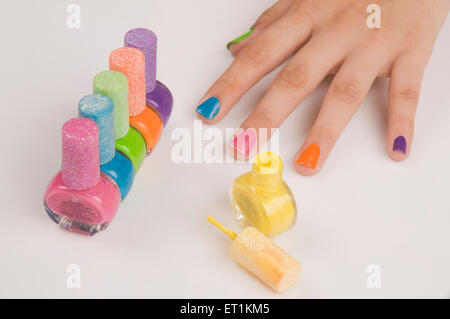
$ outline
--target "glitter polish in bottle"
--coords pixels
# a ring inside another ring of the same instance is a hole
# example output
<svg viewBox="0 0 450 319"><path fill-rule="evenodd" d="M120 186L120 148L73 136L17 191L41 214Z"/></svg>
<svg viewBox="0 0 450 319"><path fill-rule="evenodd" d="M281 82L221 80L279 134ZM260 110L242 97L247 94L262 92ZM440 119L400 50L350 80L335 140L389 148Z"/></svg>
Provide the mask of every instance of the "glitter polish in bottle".
<svg viewBox="0 0 450 319"><path fill-rule="evenodd" d="M63 229L87 235L93 235L107 228L115 215L119 205L121 197L120 191L115 181L105 174L100 172L99 151L99 130L95 122L86 118L74 118L64 124L62 130L62 168L54 177L49 184L44 196L44 207L49 217Z"/></svg>
<svg viewBox="0 0 450 319"><path fill-rule="evenodd" d="M130 115L137 115L144 110L146 102L146 98L145 57L141 50L130 47L122 47L112 51L109 56L109 64L110 70L121 72L127 77L129 87L128 92L128 106Z"/></svg>
<svg viewBox="0 0 450 319"><path fill-rule="evenodd" d="M113 102L105 95L93 93L80 99L78 106L78 113L80 117L84 117L93 120L97 125L99 129L99 141L100 167L101 172L105 173L115 181L120 190L122 200L126 197L132 186L135 174L132 162L128 157L115 150L114 129Z"/></svg>
<svg viewBox="0 0 450 319"><path fill-rule="evenodd" d="M127 77L120 72L111 70L103 71L96 74L93 80L93 92L95 93L102 94L110 98L114 106L114 136L116 140L123 137L128 133L129 127L129 86Z"/></svg>
<svg viewBox="0 0 450 319"><path fill-rule="evenodd" d="M291 227L295 223L297 212L295 200L288 186L282 179L282 174L283 166L281 158L277 155L271 152L264 152L259 154L256 158L251 171L244 174L235 179L232 186L231 197L233 211L238 222L243 227L247 227L252 226L256 228L267 236L271 236L282 233Z"/></svg>
<svg viewBox="0 0 450 319"><path fill-rule="evenodd" d="M146 100L147 106L155 110L160 117L164 127L167 123L173 108L173 97L169 89L162 83L156 80L157 41L157 36L150 30L143 28L136 28L127 32L124 37L124 47L132 47L142 51L145 57Z"/></svg>
<svg viewBox="0 0 450 319"><path fill-rule="evenodd" d="M78 116L93 120L97 124L99 131L99 156L101 165L110 162L113 158L115 154L114 133L114 117L113 112L114 106L112 100L103 94L94 93L81 98L78 104Z"/></svg>

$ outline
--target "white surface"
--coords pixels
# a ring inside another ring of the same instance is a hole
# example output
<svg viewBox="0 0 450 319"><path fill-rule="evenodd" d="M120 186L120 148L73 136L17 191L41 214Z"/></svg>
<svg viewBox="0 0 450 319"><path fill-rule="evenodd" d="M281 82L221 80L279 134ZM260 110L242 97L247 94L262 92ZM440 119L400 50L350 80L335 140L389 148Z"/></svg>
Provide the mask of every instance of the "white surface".
<svg viewBox="0 0 450 319"><path fill-rule="evenodd" d="M208 298L413 297L431 297L448 298L450 294L450 167L450 135L449 46L450 26L448 21L441 32L426 73L418 114L414 149L409 159L401 163L392 162L385 153L386 111L386 80L378 80L362 107L342 136L320 175L308 178L295 174L291 164L292 158L305 137L328 85L327 80L296 110L280 130L281 146L280 152L285 163L285 179L295 194L301 213L294 228L273 240L303 263L303 274L293 289L282 295L276 294L236 265L228 254L229 240L204 220L210 214L234 230L240 230L232 218L228 192L233 179L250 168L250 164L174 164L169 156L175 141L170 140L171 131L178 127L193 128L194 107L211 83L222 73L232 60L225 47L226 42L245 31L272 1L262 0L121 1L79 1L82 11L82 25L80 30L70 30L65 26L67 1L48 1L10 1L2 5L0 24L2 31L1 126L2 146L0 190L3 204L0 215L0 297L203 297ZM94 74L107 68L108 55L111 50L122 45L122 37L127 30L138 26L149 27L158 33L158 78L171 89L175 97L174 111L157 149L145 162L138 174L132 190L108 230L90 239L62 231L44 214L42 196L47 184L60 165L60 129L63 122L75 115L78 99L91 91L91 82ZM247 94L217 128L238 127L267 88L274 75L270 75ZM79 263L81 270L81 289L66 288L66 266ZM377 263L381 268L381 289L366 288L366 266Z"/></svg>

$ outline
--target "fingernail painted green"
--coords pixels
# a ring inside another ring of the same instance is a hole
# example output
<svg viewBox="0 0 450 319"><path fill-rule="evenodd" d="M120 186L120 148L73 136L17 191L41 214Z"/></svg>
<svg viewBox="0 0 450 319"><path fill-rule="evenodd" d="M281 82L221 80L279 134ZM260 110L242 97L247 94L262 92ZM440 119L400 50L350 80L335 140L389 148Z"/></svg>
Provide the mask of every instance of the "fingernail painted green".
<svg viewBox="0 0 450 319"><path fill-rule="evenodd" d="M142 164L146 155L146 145L144 139L139 132L134 129L135 128L130 127L128 134L124 137L115 141L115 148L122 153L131 160L134 167L135 172L137 172Z"/></svg>
<svg viewBox="0 0 450 319"><path fill-rule="evenodd" d="M226 46L229 51L229 49L230 45L234 43L238 43L242 41L248 37L252 34L254 30L252 29L251 28L248 32L240 36L229 42L228 43Z"/></svg>

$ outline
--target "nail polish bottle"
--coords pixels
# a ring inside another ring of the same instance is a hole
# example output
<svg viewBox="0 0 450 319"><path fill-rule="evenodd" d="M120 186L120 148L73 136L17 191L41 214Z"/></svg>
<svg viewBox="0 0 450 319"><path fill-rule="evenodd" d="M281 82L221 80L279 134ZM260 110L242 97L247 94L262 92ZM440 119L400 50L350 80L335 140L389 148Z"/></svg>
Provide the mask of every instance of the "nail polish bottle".
<svg viewBox="0 0 450 319"><path fill-rule="evenodd" d="M130 47L125 47L113 50L109 57L109 64L111 70L122 72L126 76L129 86L128 93L129 91L129 118L130 128L127 135L116 140L116 148L130 158L136 171L139 169L145 156L150 154L159 140L163 126L161 118L155 110L148 107L146 101L147 78L154 78L154 68L155 64L151 65L143 52L147 52L152 55L153 50L148 45L157 44L152 42L152 38L144 38L140 48ZM143 138L144 145L139 135ZM140 43L138 40L134 42Z"/></svg>
<svg viewBox="0 0 450 319"><path fill-rule="evenodd" d="M146 98L147 106L155 110L159 115L164 126L167 124L173 107L173 97L169 89L162 83L156 80L156 69L157 47L157 37L153 31L143 28L136 28L127 32L124 37L124 47L132 47L141 50L145 57Z"/></svg>
<svg viewBox="0 0 450 319"><path fill-rule="evenodd" d="M120 190L122 201L127 196L132 187L135 175L134 167L132 163L129 158L116 149L114 158L109 162L102 165L100 167L101 172L108 175L109 177L113 179L118 186Z"/></svg>
<svg viewBox="0 0 450 319"><path fill-rule="evenodd" d="M244 229L238 234L226 228L211 216L208 216L207 220L224 232L233 242L230 248L231 257L240 265L277 292L284 292L291 288L299 277L301 270L301 264L295 259L259 231L253 227L248 227Z"/></svg>
<svg viewBox="0 0 450 319"><path fill-rule="evenodd" d="M121 72L127 77L128 83L128 92L129 96L128 99L129 115L136 115L142 112L145 107L146 101L145 62L145 56L140 50L130 47L122 47L112 51L109 56L109 64L110 70Z"/></svg>
<svg viewBox="0 0 450 319"><path fill-rule="evenodd" d="M113 219L119 206L121 196L119 188L109 176L100 172L99 153L99 129L94 121L84 118L74 118L64 124L62 130L62 168L50 182L44 196L44 207L49 217L63 229L83 234L92 235L105 229Z"/></svg>
<svg viewBox="0 0 450 319"><path fill-rule="evenodd" d="M170 91L164 84L159 81L156 81L156 88L151 92L146 94L146 98L147 106L155 110L160 116L164 126L166 126L171 114L173 105L173 97Z"/></svg>
<svg viewBox="0 0 450 319"><path fill-rule="evenodd" d="M95 93L82 97L78 104L78 116L93 120L97 124L99 131L99 147L100 165L107 163L112 160L115 154L114 139L114 116L113 112L114 106L110 98L102 94L96 94Z"/></svg>
<svg viewBox="0 0 450 319"><path fill-rule="evenodd" d="M145 141L146 145L146 155L148 156L156 146L161 136L163 128L163 124L161 119L159 115L151 108L147 106L141 113L134 116L130 116L130 126L136 130L141 134Z"/></svg>
<svg viewBox="0 0 450 319"><path fill-rule="evenodd" d="M128 132L126 136L115 141L115 145L116 151L120 152L128 158L130 159L133 165L135 174L139 170L145 158L147 149L145 141L141 133L132 127L130 127Z"/></svg>
<svg viewBox="0 0 450 319"><path fill-rule="evenodd" d="M120 190L122 200L126 197L133 184L135 172L131 160L119 152L115 150L114 129L113 103L109 98L101 94L94 93L81 98L78 105L78 112L79 116L93 120L97 125L99 129L99 143L100 165L100 170L114 180Z"/></svg>
<svg viewBox="0 0 450 319"><path fill-rule="evenodd" d="M231 192L231 198L233 211L238 222L243 228L251 226L256 228L267 236L271 236L279 234L287 230L295 223L297 212L295 200L288 186L282 179L282 174L283 166L281 158L277 155L271 152L264 152L259 154L256 158L251 171L244 174L234 180Z"/></svg>
<svg viewBox="0 0 450 319"><path fill-rule="evenodd" d="M128 80L126 76L120 72L111 70L103 71L96 74L93 80L93 92L95 93L102 94L110 98L114 106L114 137L117 139L124 137L127 133L129 129L129 108L128 101L129 97L128 84Z"/></svg>

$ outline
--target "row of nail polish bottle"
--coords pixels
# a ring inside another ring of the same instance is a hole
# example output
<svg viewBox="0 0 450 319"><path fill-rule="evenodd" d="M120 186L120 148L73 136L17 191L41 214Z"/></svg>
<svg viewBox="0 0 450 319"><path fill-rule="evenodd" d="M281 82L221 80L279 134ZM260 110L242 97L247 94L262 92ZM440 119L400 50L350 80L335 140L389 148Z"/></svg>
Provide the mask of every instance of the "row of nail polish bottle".
<svg viewBox="0 0 450 319"><path fill-rule="evenodd" d="M136 173L142 165L144 158L150 154L158 142L163 128L166 124L172 111L173 99L171 92L160 82L156 80L156 35L150 30L138 28L125 33L124 47L112 51L109 57L110 70L100 72L93 78L93 93L82 98L78 105L78 117L67 121L62 128L62 168L51 181L44 196L44 207L49 217L63 229L83 234L92 235L105 229L114 217L120 203L127 195L131 188Z"/></svg>

